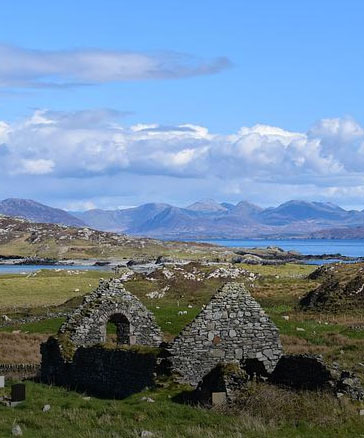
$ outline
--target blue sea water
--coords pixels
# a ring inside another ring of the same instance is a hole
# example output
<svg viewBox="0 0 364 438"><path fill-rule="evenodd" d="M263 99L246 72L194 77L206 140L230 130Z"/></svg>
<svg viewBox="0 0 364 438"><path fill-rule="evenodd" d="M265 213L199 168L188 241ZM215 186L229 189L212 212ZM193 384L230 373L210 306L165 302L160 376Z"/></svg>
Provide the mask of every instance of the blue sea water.
<svg viewBox="0 0 364 438"><path fill-rule="evenodd" d="M249 248L273 246L282 248L284 250L294 250L306 255L335 254L340 254L344 256L355 257L364 257L364 240L339 240L319 239L315 240L311 239L304 240L292 239L290 240L206 240L200 241L230 247L244 247Z"/></svg>
<svg viewBox="0 0 364 438"><path fill-rule="evenodd" d="M350 257L364 257L364 240L327 240L321 239L315 240L311 239L305 240L273 240L269 239L265 240L237 240L202 240L200 241L230 247L242 247L249 248L273 246L282 248L284 250L294 250L306 255L337 254ZM0 265L0 274L18 274L22 273L26 274L43 269L52 270L58 269L67 270L98 270L103 271L111 269L105 266L69 265L60 266L58 265ZM309 263L319 264L327 263L327 260L314 260Z"/></svg>
<svg viewBox="0 0 364 438"><path fill-rule="evenodd" d="M110 269L106 266L98 266L76 265L61 265L63 266L57 265L0 265L0 274L18 274L22 273L26 274L38 271L43 269L48 270L54 270L59 269L67 271L68 270L76 271L97 270L102 270L104 271Z"/></svg>

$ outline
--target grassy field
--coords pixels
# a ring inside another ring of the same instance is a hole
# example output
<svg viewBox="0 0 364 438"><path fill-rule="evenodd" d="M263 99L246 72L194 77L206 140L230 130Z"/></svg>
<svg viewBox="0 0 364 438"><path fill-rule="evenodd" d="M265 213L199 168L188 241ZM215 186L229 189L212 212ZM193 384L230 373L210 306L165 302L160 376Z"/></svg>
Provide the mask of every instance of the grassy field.
<svg viewBox="0 0 364 438"><path fill-rule="evenodd" d="M79 438L139 438L142 431L151 431L156 438L311 438L316 437L331 438L335 437L360 438L364 432L363 419L358 414L359 406L327 395L306 392L294 393L267 385L262 385L259 389L253 388L249 394L242 402L242 406L235 412L217 410L209 410L176 403L172 399L183 389L173 385L133 395L124 400L108 400L92 398L65 389L27 382L27 395L28 401L14 409L0 407L0 434L2 438L10 437L13 424L20 424L25 438L57 438L65 436ZM41 410L45 404L50 404L51 410L45 413ZM152 398L155 402L151 404L141 399L146 396Z"/></svg>
<svg viewBox="0 0 364 438"><path fill-rule="evenodd" d="M0 437L10 437L13 423L21 424L25 437L34 438L67 436L82 438L118 438L139 437L143 430L153 431L156 438L228 438L265 437L269 438L364 437L364 417L358 415L360 404L313 392L291 392L265 384L251 389L236 412L203 409L174 403L173 399L183 388L164 383L160 388L122 400L85 399L84 395L27 381L28 402L14 409L0 407ZM240 266L261 275L250 287L250 292L257 299L279 328L284 349L287 353L319 353L331 361L335 360L343 367L355 371L364 383L364 330L355 330L350 327L363 320L363 316L357 313L343 315L303 312L297 308L298 299L317 285L317 281L308 280L307 276L315 267L304 265L285 265L281 266ZM97 285L99 276L107 278L112 274L92 271L74 275L46 271L29 278L18 276L0 276L1 294L0 311L12 317L70 309L78 305L82 295ZM126 288L139 297L154 314L167 340L172 339L186 324L192 320L225 279L210 279L203 282L171 280L159 277L154 281L148 281L140 275L126 284ZM64 318L48 318L43 320L5 328L0 331L0 362L39 362L38 344L50 334L56 333ZM166 296L160 299L150 299L145 294L164 287L168 283L170 287ZM146 403L140 399L145 395L154 399L156 403ZM43 404L51 404L51 412L42 413ZM188 314L177 315L182 310ZM18 329L21 333L10 333Z"/></svg>
<svg viewBox="0 0 364 438"><path fill-rule="evenodd" d="M57 272L50 270L42 270L34 276L30 276L21 274L17 275L12 274L0 276L0 307L1 311L5 311L9 309L33 308L41 306L49 306L62 304L67 300L78 296L82 296L96 287L99 281L100 277L104 276L107 278L112 276L112 272L88 271L76 271L76 270Z"/></svg>

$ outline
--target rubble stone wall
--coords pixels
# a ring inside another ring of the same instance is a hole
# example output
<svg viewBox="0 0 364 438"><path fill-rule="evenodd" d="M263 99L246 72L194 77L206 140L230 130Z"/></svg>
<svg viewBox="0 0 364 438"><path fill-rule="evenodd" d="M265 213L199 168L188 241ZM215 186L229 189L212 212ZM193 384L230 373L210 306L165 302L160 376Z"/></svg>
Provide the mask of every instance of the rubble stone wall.
<svg viewBox="0 0 364 438"><path fill-rule="evenodd" d="M41 380L46 383L60 385L93 395L119 398L123 398L149 387L153 388L158 359L158 351L154 348L144 348L144 350L119 348L109 349L99 346L78 348L71 363L63 359L57 339L51 338L46 343L42 344L42 357Z"/></svg>
<svg viewBox="0 0 364 438"><path fill-rule="evenodd" d="M146 345L158 347L162 341L162 333L155 321L154 316L135 296L125 290L124 286L120 280L115 279L107 282L105 281L100 282L99 287L94 291L86 296L81 306L74 311L60 329L60 335L67 335L68 340L76 347L85 346L90 346L105 342L106 338L106 327L109 320L117 320L116 315L126 318L129 323L128 325L130 344Z"/></svg>
<svg viewBox="0 0 364 438"><path fill-rule="evenodd" d="M172 370L181 376L181 381L195 385L211 370L219 363L240 362L249 359L256 359L263 364L267 372L272 372L282 354L282 350L279 338L279 331L267 316L259 305L247 291L243 283L226 283L203 309L200 313L180 334L169 348L171 356Z"/></svg>
<svg viewBox="0 0 364 438"><path fill-rule="evenodd" d="M40 369L40 364L12 364L0 363L0 375L5 376L9 378L23 379L28 378L34 378L38 376Z"/></svg>

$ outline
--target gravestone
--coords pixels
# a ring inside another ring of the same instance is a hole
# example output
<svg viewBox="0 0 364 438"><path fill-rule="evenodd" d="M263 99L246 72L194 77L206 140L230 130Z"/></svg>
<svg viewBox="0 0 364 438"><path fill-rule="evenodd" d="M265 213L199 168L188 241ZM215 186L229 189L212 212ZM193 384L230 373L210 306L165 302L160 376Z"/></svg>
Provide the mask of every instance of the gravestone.
<svg viewBox="0 0 364 438"><path fill-rule="evenodd" d="M0 388L4 388L5 386L5 378L4 376L0 376Z"/></svg>
<svg viewBox="0 0 364 438"><path fill-rule="evenodd" d="M25 395L25 384L20 384L13 384L11 387L11 402L20 402L25 401L26 396Z"/></svg>

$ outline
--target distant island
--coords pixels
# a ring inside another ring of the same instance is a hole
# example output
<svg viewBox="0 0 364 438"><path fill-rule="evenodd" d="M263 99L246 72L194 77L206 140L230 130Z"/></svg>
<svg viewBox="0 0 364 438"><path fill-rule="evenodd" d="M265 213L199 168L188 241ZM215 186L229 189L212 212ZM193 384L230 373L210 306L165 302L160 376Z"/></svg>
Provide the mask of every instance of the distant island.
<svg viewBox="0 0 364 438"><path fill-rule="evenodd" d="M137 207L112 210L95 209L79 212L68 212L30 200L13 198L0 201L0 214L24 218L34 222L59 224L80 227L90 227L97 230L168 239L286 239L293 238L326 239L364 239L364 210L346 210L332 203L292 200L275 207L263 208L245 201L234 204L224 202L220 203L213 200L202 200L185 207L179 207L162 203L148 203Z"/></svg>

